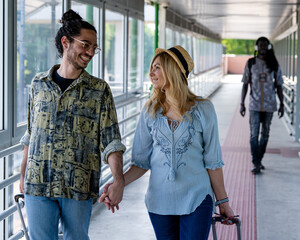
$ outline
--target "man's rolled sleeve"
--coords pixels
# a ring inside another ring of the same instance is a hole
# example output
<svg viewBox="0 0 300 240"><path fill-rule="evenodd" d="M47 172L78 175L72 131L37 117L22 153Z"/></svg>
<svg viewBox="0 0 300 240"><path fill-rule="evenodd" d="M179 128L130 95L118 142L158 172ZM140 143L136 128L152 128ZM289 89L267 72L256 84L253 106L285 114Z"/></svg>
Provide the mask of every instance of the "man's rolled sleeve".
<svg viewBox="0 0 300 240"><path fill-rule="evenodd" d="M125 152L126 148L121 142L121 137L119 129L117 116L115 106L110 88L108 85L105 91L104 96L103 98L101 110L100 127L100 149L103 153L104 157L103 161L107 164L107 159L110 153L120 151Z"/></svg>
<svg viewBox="0 0 300 240"><path fill-rule="evenodd" d="M124 144L122 144L120 140L114 140L104 149L103 153L104 159L102 160L106 163L108 163L108 158L109 154L115 152L120 151L124 153L126 150L126 148Z"/></svg>
<svg viewBox="0 0 300 240"><path fill-rule="evenodd" d="M32 123L31 123L33 116L32 117L33 111L32 112L33 104L33 87L32 85L34 84L31 84L31 93L29 94L28 107L27 112L28 110L27 117L27 128L25 133L21 139L20 138L20 142L22 145L29 146L30 142L31 130Z"/></svg>
<svg viewBox="0 0 300 240"><path fill-rule="evenodd" d="M25 133L23 136L20 140L20 142L22 145L29 146L30 139L30 135L27 129Z"/></svg>

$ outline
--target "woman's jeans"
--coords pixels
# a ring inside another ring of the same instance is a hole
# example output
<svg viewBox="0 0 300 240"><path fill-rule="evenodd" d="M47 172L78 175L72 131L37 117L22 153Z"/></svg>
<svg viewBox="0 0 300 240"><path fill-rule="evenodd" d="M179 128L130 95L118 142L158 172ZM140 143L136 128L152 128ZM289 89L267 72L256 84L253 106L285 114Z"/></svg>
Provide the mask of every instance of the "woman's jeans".
<svg viewBox="0 0 300 240"><path fill-rule="evenodd" d="M269 137L270 127L273 115L273 112L266 112L250 111L250 144L251 148L252 160L253 164L258 168L261 164L262 159L266 150L267 145ZM260 125L261 123L261 135L259 140L259 135Z"/></svg>
<svg viewBox="0 0 300 240"><path fill-rule="evenodd" d="M208 239L211 224L213 207L213 202L211 196L208 194L201 204L194 212L187 215L161 215L148 212L156 235L157 240L203 240Z"/></svg>
<svg viewBox="0 0 300 240"><path fill-rule="evenodd" d="M58 240L58 227L59 219L61 219L61 223L64 240L73 240L77 239L84 240L89 240L88 231L93 203L93 199L85 201L81 201L65 198L52 198L35 196L25 195L25 205L29 228L30 240Z"/></svg>

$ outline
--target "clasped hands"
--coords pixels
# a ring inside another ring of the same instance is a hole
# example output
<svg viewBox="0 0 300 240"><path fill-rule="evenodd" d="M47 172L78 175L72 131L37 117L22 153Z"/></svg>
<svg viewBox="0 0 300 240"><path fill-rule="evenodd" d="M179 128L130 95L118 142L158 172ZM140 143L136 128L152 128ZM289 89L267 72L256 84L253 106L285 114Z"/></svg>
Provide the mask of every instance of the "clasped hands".
<svg viewBox="0 0 300 240"><path fill-rule="evenodd" d="M122 200L124 188L124 182L112 182L114 183L109 183L104 186L102 193L98 201L100 203L104 203L108 210L111 210L113 214L114 213L116 207L116 210L119 210L119 204Z"/></svg>

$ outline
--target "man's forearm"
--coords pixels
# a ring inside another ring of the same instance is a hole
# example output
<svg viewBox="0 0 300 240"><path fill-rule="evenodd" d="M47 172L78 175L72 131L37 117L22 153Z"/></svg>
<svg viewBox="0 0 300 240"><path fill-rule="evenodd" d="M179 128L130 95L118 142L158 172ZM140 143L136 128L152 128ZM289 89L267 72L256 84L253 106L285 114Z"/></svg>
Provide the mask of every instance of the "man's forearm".
<svg viewBox="0 0 300 240"><path fill-rule="evenodd" d="M241 104L245 104L244 103L246 96L248 88L248 84L244 83L242 88L241 99Z"/></svg>
<svg viewBox="0 0 300 240"><path fill-rule="evenodd" d="M122 182L124 185L123 167L123 163L122 154L123 156L122 152L118 151L120 152L114 152L110 154L109 153L108 159L108 163L110 167L114 180L114 182Z"/></svg>
<svg viewBox="0 0 300 240"><path fill-rule="evenodd" d="M21 178L24 178L25 177L25 173L27 165L28 153L28 149L29 147L25 145L24 148L23 159L22 161L20 175L21 173Z"/></svg>
<svg viewBox="0 0 300 240"><path fill-rule="evenodd" d="M283 105L283 91L282 86L277 86L277 91L276 91L281 105Z"/></svg>

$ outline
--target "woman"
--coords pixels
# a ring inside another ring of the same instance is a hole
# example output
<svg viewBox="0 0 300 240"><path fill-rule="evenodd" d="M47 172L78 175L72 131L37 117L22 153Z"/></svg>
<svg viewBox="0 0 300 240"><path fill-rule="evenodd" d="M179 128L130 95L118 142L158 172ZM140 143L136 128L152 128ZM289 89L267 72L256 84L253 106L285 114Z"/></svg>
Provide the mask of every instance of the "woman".
<svg viewBox="0 0 300 240"><path fill-rule="evenodd" d="M146 106L142 111L136 130L132 153L132 164L129 170L124 175L126 186L134 181L151 169L150 179L145 201L157 239L207 239L209 234L212 215L214 208L214 194L216 197L218 206L221 214L229 218L234 215L229 205L226 191L224 186L222 168L223 164L218 135L217 119L213 105L210 101L198 97L189 90L187 78L194 65L190 55L180 46L176 46L167 50L163 49L157 49L150 67L150 78L153 84L153 92ZM99 200L105 202L108 208L114 210L115 206L111 206L105 191Z"/></svg>

